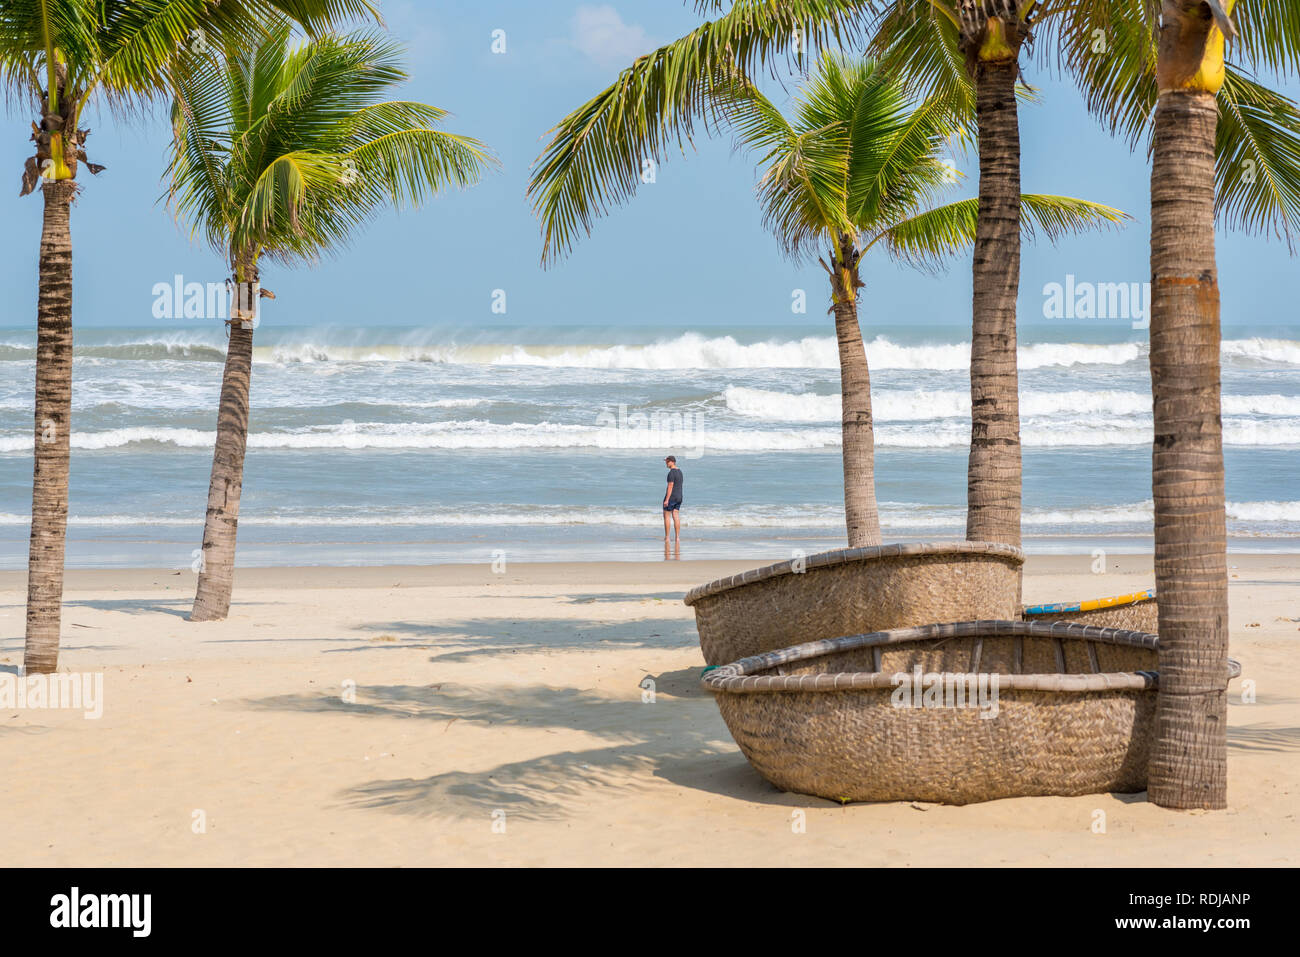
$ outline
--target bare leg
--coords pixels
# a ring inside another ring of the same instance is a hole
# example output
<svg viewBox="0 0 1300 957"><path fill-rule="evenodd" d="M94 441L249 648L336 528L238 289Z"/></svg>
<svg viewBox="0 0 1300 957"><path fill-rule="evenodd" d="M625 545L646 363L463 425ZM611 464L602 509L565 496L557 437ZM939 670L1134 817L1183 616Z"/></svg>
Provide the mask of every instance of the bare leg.
<svg viewBox="0 0 1300 957"><path fill-rule="evenodd" d="M675 509L672 513L674 529L674 536L678 541L680 538L680 511Z"/></svg>
<svg viewBox="0 0 1300 957"><path fill-rule="evenodd" d="M663 515L664 523L664 532L665 530L664 540L668 542L670 531L670 517L668 511L664 511Z"/></svg>

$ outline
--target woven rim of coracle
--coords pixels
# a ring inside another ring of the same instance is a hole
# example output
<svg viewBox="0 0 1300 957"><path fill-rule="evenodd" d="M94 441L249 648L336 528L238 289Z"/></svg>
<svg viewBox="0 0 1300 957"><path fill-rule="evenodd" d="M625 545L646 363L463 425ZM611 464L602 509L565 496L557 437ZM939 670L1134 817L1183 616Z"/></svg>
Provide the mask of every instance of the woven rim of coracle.
<svg viewBox="0 0 1300 957"><path fill-rule="evenodd" d="M685 604L690 605L703 598L733 588L789 574L797 574L824 567L898 557L916 557L945 555L987 555L999 557L1023 564L1026 555L1020 548L1008 544L979 542L942 542L938 543L906 543L832 550L789 560L750 570L698 586L690 590L684 598Z"/></svg>
<svg viewBox="0 0 1300 957"><path fill-rule="evenodd" d="M1063 622L991 620L936 624L818 640L754 656L708 670L700 680L705 689L715 692L741 693L891 689L915 680L914 673L848 672L805 675L767 675L755 674L777 666L860 648L886 646L924 640L965 637L1025 637L1066 638L1159 651L1159 636L1143 632ZM1113 690L1150 690L1158 687L1158 672L1152 671L1065 674L998 674L998 690L1081 692ZM975 673L929 672L922 676L926 682L961 677L967 680L978 677ZM1229 657L1228 679L1241 676L1241 664ZM901 683L898 674L906 675Z"/></svg>

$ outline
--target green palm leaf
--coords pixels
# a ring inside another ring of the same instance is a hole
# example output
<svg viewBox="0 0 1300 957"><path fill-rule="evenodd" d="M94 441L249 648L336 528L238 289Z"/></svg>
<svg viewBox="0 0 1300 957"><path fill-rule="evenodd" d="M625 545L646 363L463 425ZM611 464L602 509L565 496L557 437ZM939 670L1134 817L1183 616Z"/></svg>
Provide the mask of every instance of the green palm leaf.
<svg viewBox="0 0 1300 957"><path fill-rule="evenodd" d="M714 94L720 117L731 127L740 145L758 156L762 172L757 189L765 224L792 258L810 259L844 235L868 237L868 246L882 240L891 254L916 265L932 267L973 244L978 210L976 198L927 209L935 195L954 180L952 169L940 160L943 143L961 125L944 96L917 101L907 95L902 84L876 64L824 53L797 99L789 120L751 84L737 78ZM1031 240L1040 232L1053 242L1066 233L1118 224L1130 218L1113 207L1064 196L1027 194L1022 197L1024 233Z"/></svg>
<svg viewBox="0 0 1300 957"><path fill-rule="evenodd" d="M1149 149L1152 114L1157 100L1155 27L1159 12L1159 0L1042 0L1035 8L1036 45L1044 64L1054 63L1073 76L1091 112L1107 127L1135 148ZM1227 64L1225 81L1218 95L1220 119L1216 140L1216 210L1223 224L1252 232L1273 232L1292 245L1300 211L1300 113L1291 99L1258 83L1238 66ZM1289 74L1300 64L1300 0L1280 0L1275 4L1248 2L1236 5L1232 13L1240 34L1229 50L1247 64ZM919 50L913 49L918 65L909 68L902 58L899 65L925 80L931 74Z"/></svg>
<svg viewBox="0 0 1300 957"><path fill-rule="evenodd" d="M39 107L41 97L56 81L63 92L60 107L63 137L74 143L81 115L92 96L98 95L113 110L134 112L167 94L176 76L203 64L212 45L232 50L250 46L286 22L296 22L312 35L341 19L364 17L378 19L378 9L368 0L163 0L8 0L0 6L0 79L9 98L22 97ZM74 175L59 166L55 175Z"/></svg>
<svg viewBox="0 0 1300 957"><path fill-rule="evenodd" d="M866 53L880 62L881 68L889 74L901 76L909 93L936 100L945 106L953 115L973 119L975 102L974 87L962 55L958 50L958 32L950 2L943 0L891 0L872 4L876 12ZM963 132L973 135L973 129L969 128Z"/></svg>
<svg viewBox="0 0 1300 957"><path fill-rule="evenodd" d="M1155 81L1156 43L1154 28L1159 6L1158 0L1048 0L1040 16L1036 44L1046 65L1055 52L1056 63L1073 76L1090 110L1101 122L1134 146L1148 138L1157 93Z"/></svg>
<svg viewBox="0 0 1300 957"><path fill-rule="evenodd" d="M550 131L551 141L534 166L528 192L542 227L544 264L569 251L581 233L589 234L597 218L635 194L646 160L661 164L673 149L683 152L691 142L696 123L710 124L710 106L718 84L738 74L744 76L784 55L792 62L831 43L856 46L862 40L861 0L736 0L725 15L640 58L601 93L569 114Z"/></svg>
<svg viewBox="0 0 1300 957"><path fill-rule="evenodd" d="M1232 51L1234 55L1240 55L1245 63L1255 69L1262 69L1284 75L1294 75L1300 71L1300 0L1249 0L1234 6L1231 15L1238 32Z"/></svg>
<svg viewBox="0 0 1300 957"><path fill-rule="evenodd" d="M882 241L891 255L922 268L932 269L940 267L952 256L970 249L974 243L978 212L978 198L969 198L930 209L895 224L880 232L868 242L867 248ZM1033 241L1040 232L1053 243L1065 235L1121 224L1132 219L1129 215L1110 206L1070 197L1038 194L1021 194L1021 232L1026 241Z"/></svg>
<svg viewBox="0 0 1300 957"><path fill-rule="evenodd" d="M1293 100L1262 86L1235 70L1229 70L1219 95L1220 115L1216 136L1216 213L1227 225L1252 232L1273 231L1292 247L1300 220L1300 112Z"/></svg>
<svg viewBox="0 0 1300 957"><path fill-rule="evenodd" d="M327 35L293 46L287 24L270 30L256 46L196 60L178 77L174 108L175 140L168 172L168 200L179 218L231 260L249 252L283 262L313 261L347 243L356 230L384 208L414 206L443 189L473 185L496 161L479 140L438 129L447 111L426 104L385 98L404 77L397 48L385 38L365 32L342 36Z"/></svg>

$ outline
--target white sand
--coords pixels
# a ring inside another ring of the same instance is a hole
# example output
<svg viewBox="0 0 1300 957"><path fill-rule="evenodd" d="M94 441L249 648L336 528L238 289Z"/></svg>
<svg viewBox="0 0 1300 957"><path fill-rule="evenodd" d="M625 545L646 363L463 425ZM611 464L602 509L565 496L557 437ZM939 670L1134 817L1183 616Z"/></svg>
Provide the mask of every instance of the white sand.
<svg viewBox="0 0 1300 957"><path fill-rule="evenodd" d="M1295 864L1300 854L1300 558L1232 555L1232 651L1257 684L1257 703L1242 704L1236 681L1229 714L1230 810L1182 814L1155 808L1140 795L1020 799L965 806L840 805L774 790L747 765L697 680L702 664L691 611L679 602L687 587L764 561L518 565L497 576L484 566L242 570L230 620L210 625L186 622L194 581L189 572L70 572L61 671L104 671L104 715L96 721L68 711L0 711L1 859L18 865L841 864L1087 864L1092 865ZM1089 557L1033 558L1026 569L1025 601L1057 601L1124 593L1152 584L1150 557L1112 557L1112 571L1092 576ZM15 673L22 662L24 574L0 573L0 672ZM656 682L657 700L643 704L639 682L648 675ZM806 811L806 833L792 832L794 811ZM1106 834L1092 833L1095 811L1105 812ZM355 704L341 699L348 682L356 682ZM493 832L494 812L504 813L505 833ZM196 810L206 815L206 832L192 828Z"/></svg>

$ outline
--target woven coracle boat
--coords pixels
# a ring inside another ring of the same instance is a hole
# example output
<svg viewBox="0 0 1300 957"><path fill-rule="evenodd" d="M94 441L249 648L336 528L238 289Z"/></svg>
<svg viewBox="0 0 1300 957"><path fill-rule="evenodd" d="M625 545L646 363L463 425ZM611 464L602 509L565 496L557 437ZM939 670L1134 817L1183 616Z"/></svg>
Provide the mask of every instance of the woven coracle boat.
<svg viewBox="0 0 1300 957"><path fill-rule="evenodd" d="M1088 625L1156 633L1158 616L1154 588L1130 594L1079 602L1031 605L1024 608L1023 616L1026 621L1068 621Z"/></svg>
<svg viewBox="0 0 1300 957"><path fill-rule="evenodd" d="M778 788L838 801L921 801L960 804L1011 797L1141 791L1145 789L1156 702L1158 638L1152 634L1060 622L976 621L892 630L810 642L706 670L702 685L713 694L731 734L753 767ZM1230 660L1229 677L1240 675L1240 665Z"/></svg>
<svg viewBox="0 0 1300 957"><path fill-rule="evenodd" d="M937 622L1017 618L1021 613L1020 584L1024 553L1012 545L975 542L950 542L930 544L898 544L829 551L770 565L696 587L685 596L685 603L694 608L701 647L707 664L718 665L805 641Z"/></svg>

